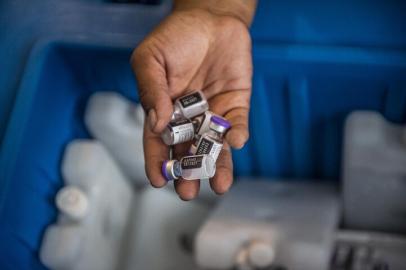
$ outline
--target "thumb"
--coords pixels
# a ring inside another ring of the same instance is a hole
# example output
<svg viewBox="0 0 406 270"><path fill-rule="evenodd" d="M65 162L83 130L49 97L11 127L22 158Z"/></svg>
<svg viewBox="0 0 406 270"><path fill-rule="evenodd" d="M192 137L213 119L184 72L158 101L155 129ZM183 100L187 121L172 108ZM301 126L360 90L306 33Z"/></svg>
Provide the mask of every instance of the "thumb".
<svg viewBox="0 0 406 270"><path fill-rule="evenodd" d="M164 61L152 54L151 50L145 48L141 46L135 50L131 58L131 62L138 84L139 94L142 105L147 114L149 124L152 131L156 133L160 133L170 121L173 111L173 106L171 98L169 94L166 70L164 65Z"/></svg>

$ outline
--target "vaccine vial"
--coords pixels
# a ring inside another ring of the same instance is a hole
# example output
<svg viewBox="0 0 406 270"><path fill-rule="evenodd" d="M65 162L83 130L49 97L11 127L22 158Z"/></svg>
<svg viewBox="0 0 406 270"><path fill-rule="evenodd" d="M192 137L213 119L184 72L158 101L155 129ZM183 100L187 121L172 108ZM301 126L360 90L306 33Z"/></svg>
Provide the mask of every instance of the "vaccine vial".
<svg viewBox="0 0 406 270"><path fill-rule="evenodd" d="M87 215L88 207L88 199L85 193L80 189L74 186L66 186L59 191L56 196L56 205L59 211L64 214L68 218L73 220L78 221L82 219Z"/></svg>
<svg viewBox="0 0 406 270"><path fill-rule="evenodd" d="M208 155L212 157L216 161L221 151L223 144L223 137L226 132L232 125L224 118L216 115L214 115L210 118L209 131L203 134L199 139L196 144L192 145L189 150L190 154L201 155Z"/></svg>
<svg viewBox="0 0 406 270"><path fill-rule="evenodd" d="M215 114L210 111L205 111L204 113L193 118L193 122L195 123L195 134L199 137L210 130L209 126L211 122L211 117L215 115Z"/></svg>
<svg viewBox="0 0 406 270"><path fill-rule="evenodd" d="M177 99L174 104L174 112L172 116L172 120L183 118L192 118L207 111L209 107L208 103L205 97L201 91L195 91L195 92L188 94Z"/></svg>
<svg viewBox="0 0 406 270"><path fill-rule="evenodd" d="M161 134L162 139L166 145L173 145L193 140L195 133L195 128L193 123L191 120L183 118L184 119L178 119L170 122Z"/></svg>
<svg viewBox="0 0 406 270"><path fill-rule="evenodd" d="M194 180L210 178L214 176L216 168L215 162L211 156L205 155L197 155L195 156L188 156L184 157L178 161L176 160L167 160L163 162L162 169L162 173L166 180L169 181L177 179L181 177L186 180Z"/></svg>

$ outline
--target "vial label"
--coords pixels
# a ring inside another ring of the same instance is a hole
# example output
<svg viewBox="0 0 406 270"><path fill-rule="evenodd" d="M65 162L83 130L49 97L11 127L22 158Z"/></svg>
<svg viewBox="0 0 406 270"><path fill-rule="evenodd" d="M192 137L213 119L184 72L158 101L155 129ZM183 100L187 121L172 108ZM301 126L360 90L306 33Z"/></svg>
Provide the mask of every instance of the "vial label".
<svg viewBox="0 0 406 270"><path fill-rule="evenodd" d="M173 140L172 144L177 144L188 141L192 140L194 137L194 128L193 123L189 122L191 121L186 119L180 119L182 120L175 121L170 123L171 132L173 133Z"/></svg>
<svg viewBox="0 0 406 270"><path fill-rule="evenodd" d="M195 119L197 124L196 133L196 134L200 134L199 133L201 129L202 125L204 122L206 118L206 114L202 114L204 115L197 116Z"/></svg>
<svg viewBox="0 0 406 270"><path fill-rule="evenodd" d="M181 126L185 124L187 124L191 122L187 119L179 119L171 122L170 123L170 124L172 127Z"/></svg>
<svg viewBox="0 0 406 270"><path fill-rule="evenodd" d="M181 177L185 180L190 180L205 179L213 177L215 173L216 167L215 162L211 156L205 155L198 156L191 156L183 157L180 162L181 163L182 175Z"/></svg>
<svg viewBox="0 0 406 270"><path fill-rule="evenodd" d="M211 118L214 114L208 111L205 112L205 113L197 117L196 118L197 123L196 134L201 135L209 131L210 121Z"/></svg>
<svg viewBox="0 0 406 270"><path fill-rule="evenodd" d="M192 156L188 157L184 157L182 160L181 166L182 170L195 169L200 168L202 167L202 163L204 156Z"/></svg>
<svg viewBox="0 0 406 270"><path fill-rule="evenodd" d="M183 108L186 108L190 106L198 103L202 101L203 100L199 92L197 92L192 94L180 98L179 101Z"/></svg>
<svg viewBox="0 0 406 270"><path fill-rule="evenodd" d="M218 142L207 137L202 137L199 142L196 151L196 155L208 155L210 156L216 161L220 153L222 148L222 144Z"/></svg>

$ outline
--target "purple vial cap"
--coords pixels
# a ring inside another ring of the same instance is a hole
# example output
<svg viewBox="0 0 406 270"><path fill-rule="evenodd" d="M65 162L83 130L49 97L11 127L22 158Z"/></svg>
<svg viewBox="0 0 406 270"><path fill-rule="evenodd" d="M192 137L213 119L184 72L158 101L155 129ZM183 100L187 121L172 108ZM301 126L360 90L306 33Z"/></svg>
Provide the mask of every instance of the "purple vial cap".
<svg viewBox="0 0 406 270"><path fill-rule="evenodd" d="M169 175L167 173L166 168L168 161L169 160L165 160L162 165L161 170L162 174L164 177L166 181L171 181L171 177L169 177Z"/></svg>
<svg viewBox="0 0 406 270"><path fill-rule="evenodd" d="M213 115L210 120L214 123L227 129L229 129L231 126L230 122L223 118L215 115Z"/></svg>

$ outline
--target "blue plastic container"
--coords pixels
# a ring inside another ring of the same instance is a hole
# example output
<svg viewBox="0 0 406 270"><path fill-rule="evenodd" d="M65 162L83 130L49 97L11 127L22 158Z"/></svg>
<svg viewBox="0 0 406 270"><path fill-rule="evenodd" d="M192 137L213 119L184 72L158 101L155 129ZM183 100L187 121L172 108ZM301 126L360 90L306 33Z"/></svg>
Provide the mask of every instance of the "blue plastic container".
<svg viewBox="0 0 406 270"><path fill-rule="evenodd" d="M234 152L235 176L246 175L260 176L303 177L337 180L339 176L342 128L344 119L349 112L356 109L379 110L391 121L402 122L406 121L406 30L406 18L401 11L405 5L393 2L366 4L335 3L330 6L312 6L299 2L292 4L261 1L252 30L254 45L253 51L255 71L250 122L251 138L243 150ZM53 202L55 193L61 187L60 163L64 148L70 140L88 136L82 120L88 96L95 91L116 90L137 102L135 83L129 64L129 57L135 41L118 42L117 36L111 36L111 40L92 38L45 40L37 44L32 51L21 82L4 141L0 162L0 269L43 269L37 255L45 227L55 220L56 212Z"/></svg>

